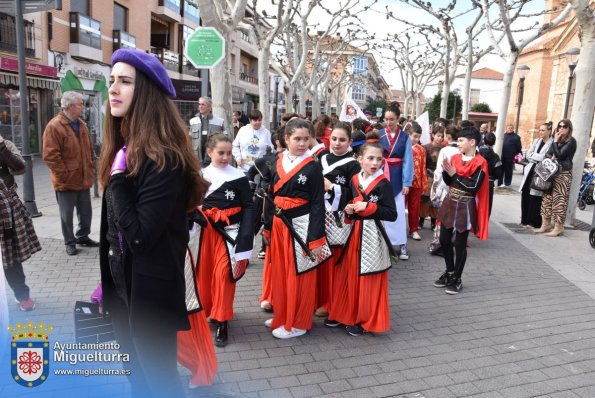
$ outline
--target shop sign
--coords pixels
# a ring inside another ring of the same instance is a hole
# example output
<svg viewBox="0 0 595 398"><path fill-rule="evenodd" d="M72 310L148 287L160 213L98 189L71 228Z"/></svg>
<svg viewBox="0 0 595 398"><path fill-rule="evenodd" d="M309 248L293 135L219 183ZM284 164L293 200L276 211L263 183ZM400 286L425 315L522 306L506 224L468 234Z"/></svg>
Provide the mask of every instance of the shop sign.
<svg viewBox="0 0 595 398"><path fill-rule="evenodd" d="M176 91L176 100L182 100L197 101L200 96L201 90L200 81L188 81L175 79L171 79L174 87Z"/></svg>
<svg viewBox="0 0 595 398"><path fill-rule="evenodd" d="M25 66L26 74L42 76L55 78L57 75L57 70L56 68L45 65L38 64L30 62L25 62ZM18 61L15 59L4 57L0 57L0 69L16 72L20 71L19 70L18 65Z"/></svg>
<svg viewBox="0 0 595 398"><path fill-rule="evenodd" d="M102 78L103 74L102 72L91 69L88 69L74 66L73 70L74 74L78 77L88 79L95 80L99 80Z"/></svg>
<svg viewBox="0 0 595 398"><path fill-rule="evenodd" d="M232 85L232 101L238 102L242 102L244 101L245 93L245 89L241 88L237 86Z"/></svg>

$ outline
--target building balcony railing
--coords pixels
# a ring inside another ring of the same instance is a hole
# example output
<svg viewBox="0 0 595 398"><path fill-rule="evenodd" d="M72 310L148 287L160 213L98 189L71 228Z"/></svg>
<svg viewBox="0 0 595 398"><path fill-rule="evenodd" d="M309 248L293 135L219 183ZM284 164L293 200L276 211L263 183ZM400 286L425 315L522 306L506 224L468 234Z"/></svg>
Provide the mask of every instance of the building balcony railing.
<svg viewBox="0 0 595 398"><path fill-rule="evenodd" d="M243 31L240 31L240 37L245 41L248 43L253 44L251 39L250 36Z"/></svg>
<svg viewBox="0 0 595 398"><path fill-rule="evenodd" d="M254 77L242 72L241 74L240 72L240 80L248 82L253 84L258 85L258 78Z"/></svg>
<svg viewBox="0 0 595 398"><path fill-rule="evenodd" d="M136 40L135 36L130 34L127 32L120 30L113 30L113 51L122 48L136 48Z"/></svg>
<svg viewBox="0 0 595 398"><path fill-rule="evenodd" d="M179 72L180 58L179 54L170 50L163 48L155 47L151 47L151 53L156 54L166 69L177 72Z"/></svg>
<svg viewBox="0 0 595 398"><path fill-rule="evenodd" d="M0 13L0 51L4 51L13 53L17 53L16 34L16 22L15 17L4 13ZM28 57L35 57L35 38L34 23L25 20L25 55Z"/></svg>
<svg viewBox="0 0 595 398"><path fill-rule="evenodd" d="M158 5L158 6L162 6L167 8L179 14L181 9L181 0L159 0Z"/></svg>
<svg viewBox="0 0 595 398"><path fill-rule="evenodd" d="M84 45L98 49L101 49L101 22L83 14L76 12L70 12L70 42Z"/></svg>
<svg viewBox="0 0 595 398"><path fill-rule="evenodd" d="M183 62L182 73L187 74L194 76L198 76L198 69L193 66L188 59L184 56L182 56Z"/></svg>

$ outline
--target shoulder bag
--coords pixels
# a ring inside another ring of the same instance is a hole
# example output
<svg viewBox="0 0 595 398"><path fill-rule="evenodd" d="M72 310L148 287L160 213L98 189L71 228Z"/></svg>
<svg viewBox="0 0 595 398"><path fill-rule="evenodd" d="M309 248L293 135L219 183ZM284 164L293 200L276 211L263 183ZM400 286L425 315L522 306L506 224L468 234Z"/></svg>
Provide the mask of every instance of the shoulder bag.
<svg viewBox="0 0 595 398"><path fill-rule="evenodd" d="M553 181L560 169L559 163L555 160L549 158L545 158L535 166L535 172L531 184L531 188L540 191L545 192L549 192L552 188Z"/></svg>

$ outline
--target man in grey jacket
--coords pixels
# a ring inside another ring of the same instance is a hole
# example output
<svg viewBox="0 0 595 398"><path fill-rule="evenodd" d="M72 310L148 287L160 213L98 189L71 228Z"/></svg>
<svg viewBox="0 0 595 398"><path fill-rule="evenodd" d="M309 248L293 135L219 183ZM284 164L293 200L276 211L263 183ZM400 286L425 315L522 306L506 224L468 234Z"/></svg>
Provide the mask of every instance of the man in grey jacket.
<svg viewBox="0 0 595 398"><path fill-rule="evenodd" d="M210 160L206 152L206 145L208 137L214 133L225 132L224 124L224 120L213 115L212 112L212 101L210 97L199 97L198 105L199 111L194 118L190 119L190 132L193 146L199 158L205 166L209 164Z"/></svg>

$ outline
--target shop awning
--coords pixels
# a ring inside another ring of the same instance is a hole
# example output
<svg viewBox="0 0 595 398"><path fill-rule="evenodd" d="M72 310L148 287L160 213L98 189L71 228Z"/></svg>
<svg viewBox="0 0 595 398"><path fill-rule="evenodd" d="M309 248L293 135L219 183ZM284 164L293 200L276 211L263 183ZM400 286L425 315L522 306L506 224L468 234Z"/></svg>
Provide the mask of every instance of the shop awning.
<svg viewBox="0 0 595 398"><path fill-rule="evenodd" d="M47 89L52 90L56 90L60 88L60 83L58 79L51 79L43 78L39 77L27 76L27 86L33 88ZM4 73L0 73L0 84L7 85L19 86L19 76L15 74Z"/></svg>

